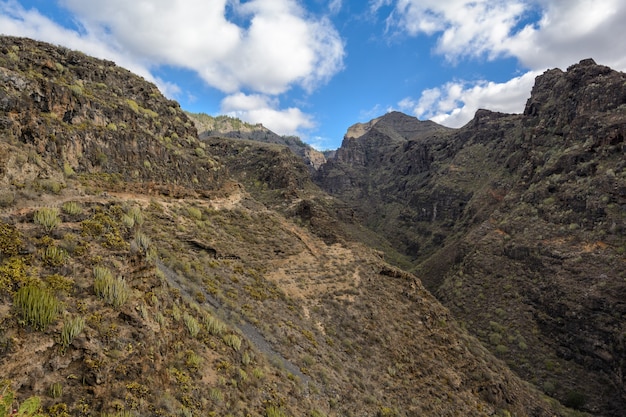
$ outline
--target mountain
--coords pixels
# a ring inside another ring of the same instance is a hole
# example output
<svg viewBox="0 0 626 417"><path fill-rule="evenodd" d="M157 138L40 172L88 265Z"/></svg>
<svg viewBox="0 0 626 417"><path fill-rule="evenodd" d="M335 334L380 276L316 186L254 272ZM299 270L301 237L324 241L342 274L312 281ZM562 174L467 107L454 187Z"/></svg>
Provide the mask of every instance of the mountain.
<svg viewBox="0 0 626 417"><path fill-rule="evenodd" d="M309 145L303 142L297 136L281 136L268 129L261 124L250 124L229 116L219 116L215 117L200 113L187 113L189 117L193 120L199 132L199 137L202 139L213 136L252 140L267 143L279 144L287 146L292 152L299 156L314 170L318 169L326 160L324 154L316 150Z"/></svg>
<svg viewBox="0 0 626 417"><path fill-rule="evenodd" d="M625 374L626 286L626 168L626 75L586 59L564 71L555 68L538 77L523 114L514 116L480 109L467 125L454 131L395 112L349 129L337 154L318 170L315 180L320 187L350 206L369 229L383 236L394 248L387 251L387 260L413 271L470 333L474 334L497 356L506 361L515 372L564 404L605 416L620 416L626 408ZM366 243L376 248L379 241L371 240Z"/></svg>
<svg viewBox="0 0 626 417"><path fill-rule="evenodd" d="M344 237L341 204L321 191L307 176L309 168L285 146L225 138L200 139L193 123L175 102L165 99L153 85L110 62L95 59L78 52L26 39L0 36L0 373L0 415L8 415L14 406L20 415L79 416L201 415L264 416L405 416L430 415L571 416L582 415L544 397L483 346L414 276L385 262L380 252ZM324 224L342 226L322 240Z"/></svg>

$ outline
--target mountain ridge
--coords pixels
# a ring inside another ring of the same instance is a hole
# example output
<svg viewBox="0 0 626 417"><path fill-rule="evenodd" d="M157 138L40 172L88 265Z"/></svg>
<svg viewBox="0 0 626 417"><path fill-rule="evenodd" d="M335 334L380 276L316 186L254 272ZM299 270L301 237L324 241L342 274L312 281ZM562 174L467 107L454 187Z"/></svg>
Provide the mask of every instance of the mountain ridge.
<svg viewBox="0 0 626 417"><path fill-rule="evenodd" d="M418 140L400 141L401 133L387 134L375 129L379 122L359 138L345 141L335 155L358 155L332 159L320 168L315 179L320 187L351 206L367 227L387 238L400 256L388 250L389 260L414 272L433 293L495 354L504 359L518 373L564 403L602 415L620 415L625 406L622 339L624 306L620 299L626 290L623 281L625 243L623 238L626 183L624 159L626 128L626 75L586 59L564 70L554 69L538 76L523 114L511 115L480 109L466 126L452 131L436 132Z"/></svg>

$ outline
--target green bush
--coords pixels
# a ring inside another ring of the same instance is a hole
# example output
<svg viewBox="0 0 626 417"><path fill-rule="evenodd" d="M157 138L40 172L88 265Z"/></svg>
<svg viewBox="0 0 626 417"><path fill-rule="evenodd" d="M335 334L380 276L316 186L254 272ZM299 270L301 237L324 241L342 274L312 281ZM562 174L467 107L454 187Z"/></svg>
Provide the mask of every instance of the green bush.
<svg viewBox="0 0 626 417"><path fill-rule="evenodd" d="M77 316L78 317L71 318L67 317L64 322L61 334L61 343L65 349L67 348L75 337L83 331L85 325L85 321L83 317Z"/></svg>
<svg viewBox="0 0 626 417"><path fill-rule="evenodd" d="M135 235L134 241L138 249L141 253L147 254L151 246L151 240L148 236L141 232L137 232Z"/></svg>
<svg viewBox="0 0 626 417"><path fill-rule="evenodd" d="M43 330L56 319L59 311L59 302L53 293L32 283L19 289L14 296L14 304L21 313L23 321L28 325L30 325L39 330Z"/></svg>
<svg viewBox="0 0 626 417"><path fill-rule="evenodd" d="M186 312L183 316L183 320L191 336L191 337L195 338L198 334L200 330L200 327L198 322L194 317L187 313Z"/></svg>
<svg viewBox="0 0 626 417"><path fill-rule="evenodd" d="M241 347L242 342L241 338L236 335L232 334L228 334L223 336L223 340L227 346L232 347L235 351L239 351Z"/></svg>
<svg viewBox="0 0 626 417"><path fill-rule="evenodd" d="M95 266L93 269L94 278L97 280L100 279L112 278L112 274L110 270L108 268L100 266Z"/></svg>
<svg viewBox="0 0 626 417"><path fill-rule="evenodd" d="M12 225L0 221L0 254L6 256L14 256L18 254L22 245L21 235L17 229Z"/></svg>
<svg viewBox="0 0 626 417"><path fill-rule="evenodd" d="M67 260L68 256L67 251L62 248L55 246L48 246L43 251L41 255L44 263L50 266L61 266L65 264Z"/></svg>
<svg viewBox="0 0 626 417"><path fill-rule="evenodd" d="M266 417L288 417L288 414L281 409L281 408L271 405L266 408Z"/></svg>
<svg viewBox="0 0 626 417"><path fill-rule="evenodd" d="M221 403L224 399L224 395L223 394L219 388L211 388L209 392L209 397L211 401L217 404Z"/></svg>
<svg viewBox="0 0 626 417"><path fill-rule="evenodd" d="M34 217L34 222L44 227L44 228L48 233L58 226L61 222L58 209L54 208L42 208L35 212Z"/></svg>
<svg viewBox="0 0 626 417"><path fill-rule="evenodd" d="M63 212L69 215L76 216L74 215L79 215L81 214L83 210L82 206L78 202L74 201L68 201L64 203L63 204L61 208Z"/></svg>
<svg viewBox="0 0 626 417"><path fill-rule="evenodd" d="M50 397L56 399L61 397L63 392L63 387L61 383L56 382L51 385L49 389L49 393Z"/></svg>
<svg viewBox="0 0 626 417"><path fill-rule="evenodd" d="M12 294L15 289L26 284L33 279L29 274L28 266L23 257L14 256L3 261L0 265L0 294L5 293Z"/></svg>
<svg viewBox="0 0 626 417"><path fill-rule="evenodd" d="M144 219L143 214L140 208L135 206L130 209L129 210L127 214L129 216L133 219L134 226L135 225L140 226L144 223Z"/></svg>
<svg viewBox="0 0 626 417"><path fill-rule="evenodd" d="M213 316L207 314L204 318L203 322L209 334L216 336L220 336L224 333L226 329L226 325L220 320Z"/></svg>
<svg viewBox="0 0 626 417"><path fill-rule="evenodd" d="M191 207L187 207L188 218L189 217L193 219L200 220L202 219L202 214L201 210L195 207L189 206Z"/></svg>
<svg viewBox="0 0 626 417"><path fill-rule="evenodd" d="M108 274L101 269L100 268L96 274L96 270L94 267L95 282L94 280L94 288L95 294L101 298L107 303L117 308L126 303L130 295L130 290L125 280L121 277L113 278L109 270ZM99 276L97 274L103 274Z"/></svg>

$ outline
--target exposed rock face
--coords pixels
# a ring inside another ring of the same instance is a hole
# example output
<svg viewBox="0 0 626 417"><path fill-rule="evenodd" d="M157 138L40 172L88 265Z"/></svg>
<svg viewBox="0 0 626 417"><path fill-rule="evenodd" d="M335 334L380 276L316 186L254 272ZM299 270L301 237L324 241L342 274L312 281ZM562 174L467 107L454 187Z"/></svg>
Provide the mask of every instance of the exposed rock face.
<svg viewBox="0 0 626 417"><path fill-rule="evenodd" d="M302 158L307 165L314 171L318 169L326 160L324 154L318 151L294 136L281 136L273 132L261 124L255 125L243 122L238 119L226 116L213 117L205 114L199 114L187 113L197 126L201 139L212 137L220 137L250 140L266 143L272 143L286 146L295 154Z"/></svg>
<svg viewBox="0 0 626 417"><path fill-rule="evenodd" d="M179 185L208 189L216 188L221 180L219 164L209 158L202 160L190 157L198 146L197 131L176 102L164 99L155 86L108 61L97 60L78 52L24 39L5 37L2 43L3 65L0 69L0 82L4 88L0 90L0 130L5 134L31 147L33 151L47 160L68 168L79 174L114 173L122 175L126 181L144 181L169 187ZM26 77L29 72L37 76ZM179 153L173 152L179 146Z"/></svg>
<svg viewBox="0 0 626 417"><path fill-rule="evenodd" d="M472 121L459 130L428 130L412 138L404 118L396 116L383 128L386 115L360 130L361 137L347 137L335 157L322 167L316 180L322 188L351 204L369 227L383 234L405 258L394 258L399 265L411 263L422 280L468 327L521 375L564 403L602 416L618 416L626 409L625 372L623 335L626 328L625 240L626 180L626 75L586 59L564 71L553 69L538 77L523 115L510 115L479 110Z"/></svg>

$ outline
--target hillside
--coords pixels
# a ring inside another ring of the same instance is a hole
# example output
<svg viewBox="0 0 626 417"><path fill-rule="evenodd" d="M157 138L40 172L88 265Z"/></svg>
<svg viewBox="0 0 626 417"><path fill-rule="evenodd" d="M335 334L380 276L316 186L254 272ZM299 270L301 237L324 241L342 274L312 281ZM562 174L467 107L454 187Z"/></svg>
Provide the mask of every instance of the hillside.
<svg viewBox="0 0 626 417"><path fill-rule="evenodd" d="M335 157L319 169L316 181L320 187L350 205L370 229L383 235L402 256L389 251L387 259L412 270L466 328L522 377L565 404L603 416L621 416L626 408L624 334L626 323L626 261L626 162L626 75L586 59L564 71L553 69L538 77L523 115L509 115L482 110L462 129L450 130L394 112L350 129ZM376 248L376 240L367 242Z"/></svg>
<svg viewBox="0 0 626 417"><path fill-rule="evenodd" d="M324 154L318 151L294 136L281 136L268 129L261 124L250 124L233 117L225 116L214 117L201 113L186 113L194 122L198 130L200 139L215 137L242 139L266 143L284 145L288 147L293 153L301 157L304 161L312 170L317 170L326 160Z"/></svg>
<svg viewBox="0 0 626 417"><path fill-rule="evenodd" d="M386 263L377 252L350 240L323 240L304 223L275 209L282 194L287 207L301 196L321 192L311 186L304 167L299 177L281 179L265 165L269 158L286 161L293 156L278 145L249 146L256 158L246 158L252 188L275 190L268 204L256 199L242 180L244 171L233 153L245 149L245 142L231 139L199 141L196 129L177 104L162 97L155 86L109 62L94 59L77 52L25 39L0 37L0 201L0 370L2 377L0 415L17 406L21 415L78 416L202 415L263 416L488 416L528 416L579 415L542 396L473 338L423 286L417 278Z"/></svg>

